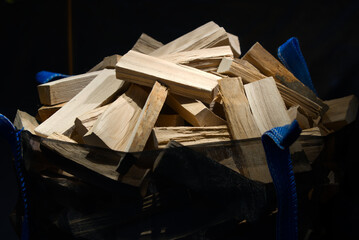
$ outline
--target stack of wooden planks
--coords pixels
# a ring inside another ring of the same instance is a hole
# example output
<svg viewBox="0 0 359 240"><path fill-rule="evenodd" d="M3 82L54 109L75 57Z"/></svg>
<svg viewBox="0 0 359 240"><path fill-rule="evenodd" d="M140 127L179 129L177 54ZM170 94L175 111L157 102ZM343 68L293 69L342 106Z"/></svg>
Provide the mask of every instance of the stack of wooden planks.
<svg viewBox="0 0 359 240"><path fill-rule="evenodd" d="M24 128L41 137L104 148L127 153L139 152L164 148L173 140L186 146L243 140L244 144L230 156L223 154L215 160L252 179L264 182L270 182L271 178L267 168L264 152L260 143L260 138L263 133L271 128L289 124L296 119L303 130L303 135L320 136L333 132L355 120L358 107L358 99L352 95L345 98L324 101L319 98L257 42L242 57L238 37L228 32L214 22L209 22L166 44L162 43L143 33L131 49L121 56L116 54L105 58L88 72L47 83L38 86L39 99L43 106L38 110L37 121L29 115L19 111L15 121L18 128ZM151 170L153 162L142 165L135 162L131 154L123 154L118 160L111 171L110 177L134 186L141 186ZM307 145L298 141L293 151L306 153L308 159L312 161L319 153L307 149ZM46 145L61 153L61 149L51 144ZM83 166L89 166L85 161L90 161L83 156ZM242 157L239 165L236 153ZM98 171L93 163L91 170ZM109 176L102 172L98 170L101 175Z"/></svg>

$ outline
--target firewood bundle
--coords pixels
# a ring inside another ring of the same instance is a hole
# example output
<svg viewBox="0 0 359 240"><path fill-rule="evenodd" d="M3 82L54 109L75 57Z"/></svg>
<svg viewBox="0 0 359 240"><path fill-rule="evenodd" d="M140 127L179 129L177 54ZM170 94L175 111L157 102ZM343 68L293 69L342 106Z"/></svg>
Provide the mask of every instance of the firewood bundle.
<svg viewBox="0 0 359 240"><path fill-rule="evenodd" d="M234 140L256 140L256 144L243 148L241 152L250 167L238 169L233 156L219 162L252 179L266 182L271 181L268 171L259 167L265 164L265 158L259 138L266 131L272 128L288 124L296 119L303 130L302 135L323 136L339 129L355 119L358 107L357 98L353 95L328 101L321 100L306 86L300 81L260 44L256 43L242 56L238 37L229 33L213 22L209 22L165 45L143 33L130 51L121 56L116 54L105 58L88 72L39 85L38 90L40 101L43 105L38 111L37 121L19 110L15 121L16 125L44 138L52 139L110 149L122 152L140 152L145 150L162 149L173 140L185 146L223 142ZM114 177L134 186L140 186L148 170L135 165L128 167L126 156L120 158L115 170ZM296 152L304 152L311 162L322 148L299 142L294 147ZM122 176L131 176L128 181Z"/></svg>

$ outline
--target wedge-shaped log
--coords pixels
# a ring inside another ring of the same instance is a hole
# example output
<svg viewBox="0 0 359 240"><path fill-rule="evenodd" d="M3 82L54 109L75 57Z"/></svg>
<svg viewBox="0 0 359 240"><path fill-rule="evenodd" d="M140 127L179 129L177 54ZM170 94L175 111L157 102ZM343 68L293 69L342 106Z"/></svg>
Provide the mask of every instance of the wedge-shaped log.
<svg viewBox="0 0 359 240"><path fill-rule="evenodd" d="M159 56L163 55L177 52L188 51L198 49L209 48L219 46L230 45L229 38L228 40L228 35L225 30L212 21L211 21L178 38L150 53L150 55L155 56Z"/></svg>
<svg viewBox="0 0 359 240"><path fill-rule="evenodd" d="M38 114L42 123L44 121L47 119L51 116L62 107L66 104L66 102L64 103L57 104L55 105L47 106L45 105L39 108L38 110Z"/></svg>
<svg viewBox="0 0 359 240"><path fill-rule="evenodd" d="M181 116L181 117L194 126L198 127L211 126L225 125L226 124L225 120L224 120L215 114L210 110L200 101L187 98L180 96L174 96L170 94L167 99L167 104Z"/></svg>
<svg viewBox="0 0 359 240"><path fill-rule="evenodd" d="M141 34L141 35L134 45L131 50L146 54L149 54L160 47L164 44L156 40L148 35L144 33Z"/></svg>
<svg viewBox="0 0 359 240"><path fill-rule="evenodd" d="M261 73L257 70L257 71L252 68L249 67L241 64L230 58L223 58L216 72L227 75L231 77L241 77L241 78L244 84L249 83L262 79L267 77Z"/></svg>
<svg viewBox="0 0 359 240"><path fill-rule="evenodd" d="M96 121L93 125L92 129L84 135L83 139L86 144L108 148L119 151L125 151L130 136L132 132L147 98L148 94L144 89L139 86L132 84L128 90L112 103L107 108Z"/></svg>
<svg viewBox="0 0 359 240"><path fill-rule="evenodd" d="M91 130L94 124L97 120L105 111L108 107L110 105L104 105L106 106L99 107L88 112L80 116L75 119L75 127L76 131L80 136L84 136L89 130Z"/></svg>
<svg viewBox="0 0 359 240"><path fill-rule="evenodd" d="M100 71L96 71L94 72L86 73L73 76L61 79L43 84L37 86L37 88L41 104L48 105L55 105L61 103L66 102L70 100L89 84L93 79L99 75Z"/></svg>
<svg viewBox="0 0 359 240"><path fill-rule="evenodd" d="M160 112L166 100L168 92L168 88L165 86L157 82L156 81L144 105L139 117L137 121L132 129L131 135L129 136L125 150L125 152L138 152L143 151L148 140L154 127ZM133 159L127 155L125 157L121 158L116 171L120 172L120 177L122 182L135 186L140 186L148 172L148 170L139 168L133 164Z"/></svg>
<svg viewBox="0 0 359 240"><path fill-rule="evenodd" d="M159 81L166 85L170 88L172 93L200 100L205 102L210 103L211 101L217 93L218 80L220 77L186 66L182 66L154 57L133 51L130 51L122 57L116 66L116 74L117 78L145 86L152 87L155 81Z"/></svg>
<svg viewBox="0 0 359 240"><path fill-rule="evenodd" d="M112 69L115 68L116 63L118 62L121 57L121 55L116 54L109 56L103 58L103 60L87 72L92 72L102 70L106 68Z"/></svg>
<svg viewBox="0 0 359 240"><path fill-rule="evenodd" d="M256 67L263 74L267 76L271 76L278 82L297 92L302 95L321 106L323 110L321 114L328 110L328 106L320 99L316 96L314 92L312 91L300 81L287 69L273 56L266 50L257 42L251 48L243 57L242 59L246 60Z"/></svg>
<svg viewBox="0 0 359 240"><path fill-rule="evenodd" d="M329 110L324 114L322 122L325 126L336 131L340 129L346 125L349 124L355 120L357 116L358 108L358 100L356 96L354 95L350 95L345 97L329 100L324 102L329 106Z"/></svg>
<svg viewBox="0 0 359 240"><path fill-rule="evenodd" d="M241 78L224 78L219 81L219 87L224 107L226 117L229 128L232 136L234 140L237 140L251 138L260 137L260 132L255 122L252 114L250 110L249 104L244 92L243 82L242 84Z"/></svg>
<svg viewBox="0 0 359 240"><path fill-rule="evenodd" d="M99 75L80 92L59 110L35 129L36 133L42 136L47 136L54 132L63 133L70 129L74 124L75 119L79 116L102 105L110 99L116 94L122 91L128 86L126 82L121 80L116 79L114 70L104 69Z"/></svg>
<svg viewBox="0 0 359 240"><path fill-rule="evenodd" d="M299 105L291 107L287 110L288 115L290 119L290 121L292 121L296 119L299 125L302 130L311 128L311 124L308 119L308 118L304 116L304 115L300 113L298 109L299 109Z"/></svg>
<svg viewBox="0 0 359 240"><path fill-rule="evenodd" d="M233 50L234 55L237 59L241 54L241 51L240 44L238 36L235 35L230 33L227 33L229 40L230 45Z"/></svg>
<svg viewBox="0 0 359 240"><path fill-rule="evenodd" d="M275 81L272 77L270 77L251 83L244 85L245 92L256 123L259 129L261 134L275 127L286 125L291 123L285 104L277 88Z"/></svg>
<svg viewBox="0 0 359 240"><path fill-rule="evenodd" d="M153 128L153 136L156 148L165 148L168 143L173 140L182 144L186 146L199 144L206 143L210 143L227 141L231 140L230 134L227 125L222 126L200 127L188 127L184 126L174 127L157 127Z"/></svg>
<svg viewBox="0 0 359 240"><path fill-rule="evenodd" d="M18 109L14 120L14 126L19 130L23 128L33 134L35 134L35 133L34 129L39 125L35 117L32 116L26 112L19 110Z"/></svg>

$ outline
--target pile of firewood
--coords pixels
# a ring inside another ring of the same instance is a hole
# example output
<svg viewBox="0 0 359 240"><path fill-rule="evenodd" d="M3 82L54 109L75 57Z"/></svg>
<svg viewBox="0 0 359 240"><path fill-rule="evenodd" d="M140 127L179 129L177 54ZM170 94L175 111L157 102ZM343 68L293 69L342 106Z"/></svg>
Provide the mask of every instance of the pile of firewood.
<svg viewBox="0 0 359 240"><path fill-rule="evenodd" d="M106 57L88 72L39 85L38 90L40 101L43 105L39 110L36 119L19 110L15 120L15 125L41 137L74 143L106 148L122 152L140 152L145 150L162 149L172 140L187 146L223 142L233 140L258 140L263 133L271 128L288 124L296 119L303 130L302 135L323 136L339 129L355 119L358 107L357 98L353 95L338 99L323 101L301 82L274 57L257 42L242 57L238 38L213 22L209 22L165 45L143 33L130 51L122 56L116 55ZM263 174L264 169L255 166L265 165L265 157L260 144L255 144L242 151L248 161L255 161L247 167L238 168L231 156L219 162L252 179L267 182L271 181L269 173ZM140 186L147 172L136 165L128 167L126 157L122 157L112 171L125 183L135 186ZM309 161L313 161L322 147L302 143L299 140L292 151L304 153ZM89 168L106 176L113 175L103 173L95 167L84 164ZM129 180L119 176L131 176Z"/></svg>

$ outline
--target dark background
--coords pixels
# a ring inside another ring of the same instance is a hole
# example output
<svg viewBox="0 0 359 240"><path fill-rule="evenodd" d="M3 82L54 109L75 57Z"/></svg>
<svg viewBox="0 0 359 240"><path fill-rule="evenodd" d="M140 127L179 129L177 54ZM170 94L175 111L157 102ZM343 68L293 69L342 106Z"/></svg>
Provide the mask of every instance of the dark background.
<svg viewBox="0 0 359 240"><path fill-rule="evenodd" d="M315 86L320 97L325 100L352 94L359 95L359 37L357 24L359 19L359 1L222 1L209 0L181 1L156 1L152 0L128 1L73 0L72 6L73 50L73 74L84 73L101 61L103 57L117 53L123 55L130 49L143 32L164 43L168 42L211 20L223 27L229 32L239 36L243 55L257 40L275 56L278 47L293 35L299 39L301 49L306 60ZM0 17L1 37L0 41L1 53L1 73L0 112L13 121L17 108L34 115L40 106L36 88L35 73L44 70L69 74L67 22L68 18L66 0L51 1L41 0L1 0ZM6 211L13 206L16 191L15 180L10 164L4 163L6 152L1 156L0 177L0 189L1 205ZM0 239L6 239L12 235L6 217L1 219L0 230ZM8 147L1 143L1 152L7 151Z"/></svg>

